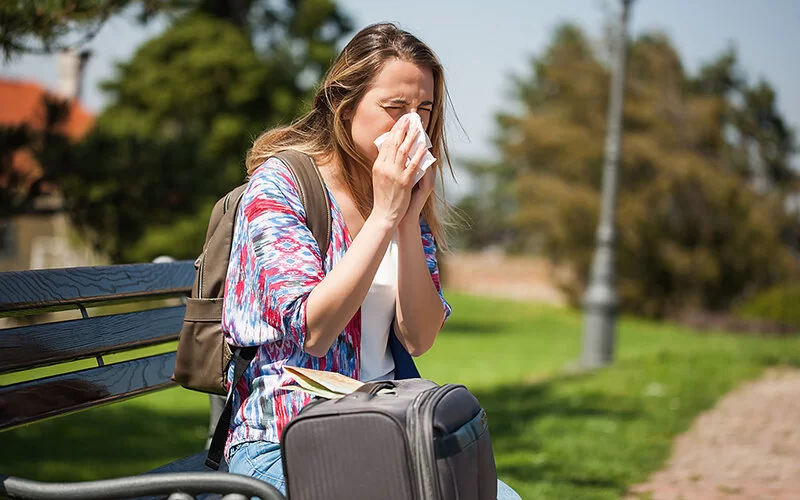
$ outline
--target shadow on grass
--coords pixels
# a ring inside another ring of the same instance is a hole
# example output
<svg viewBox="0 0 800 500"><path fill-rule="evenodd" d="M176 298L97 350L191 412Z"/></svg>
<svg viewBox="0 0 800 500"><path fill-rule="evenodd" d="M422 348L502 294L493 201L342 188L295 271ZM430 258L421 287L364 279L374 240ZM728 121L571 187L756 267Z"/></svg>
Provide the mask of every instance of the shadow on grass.
<svg viewBox="0 0 800 500"><path fill-rule="evenodd" d="M184 412L174 411L157 411L132 405L121 409L110 406L54 419L0 434L0 473L44 481L67 481L96 479L138 474L172 461L201 451L205 443L208 427L208 413L203 411Z"/></svg>
<svg viewBox="0 0 800 500"><path fill-rule="evenodd" d="M627 483L615 469L602 468L605 459L586 456L585 446L601 448L615 452L615 444L607 444L603 426L625 425L641 416L635 399L586 387L579 391L564 391L564 385L581 384L591 376L578 374L569 376L565 375L534 384L511 384L473 391L488 413L494 449L501 479L529 489L545 483L561 485L568 484L580 490L622 491ZM0 434L0 473L46 481L69 481L98 479L138 474L201 450L205 442L208 422L207 407L181 410L173 407L160 410L141 405L113 405L59 418ZM572 439L558 441L563 435Z"/></svg>
<svg viewBox="0 0 800 500"><path fill-rule="evenodd" d="M581 381L586 375L566 375L534 384L505 385L493 389L473 391L487 412L495 456L499 458L498 471L500 478L528 484L555 481L569 483L578 488L587 488L619 490L625 487L624 482L605 471L601 473L570 466L567 457L575 452L569 448L562 451L563 456L552 456L553 446L545 446L544 439L553 438L552 431L540 434L532 430L535 423L543 419L555 420L568 425L585 426L587 421L593 421L602 426L631 421L640 417L640 411L632 403L630 399L593 391L583 392L579 395L560 395L554 388L559 384Z"/></svg>

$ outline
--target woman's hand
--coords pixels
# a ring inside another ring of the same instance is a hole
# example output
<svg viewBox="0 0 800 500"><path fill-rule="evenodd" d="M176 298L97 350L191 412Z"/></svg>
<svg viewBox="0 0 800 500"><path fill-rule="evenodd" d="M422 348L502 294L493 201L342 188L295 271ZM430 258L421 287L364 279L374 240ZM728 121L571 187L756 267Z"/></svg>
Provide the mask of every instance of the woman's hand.
<svg viewBox="0 0 800 500"><path fill-rule="evenodd" d="M407 211L400 224L402 226L407 224L418 227L421 213L427 200L434 189L435 185L435 174L430 166L423 176L413 188Z"/></svg>
<svg viewBox="0 0 800 500"><path fill-rule="evenodd" d="M417 169L426 149L420 148L406 167L408 154L418 134L418 129L409 130L409 119L404 116L399 119L392 128L392 134L381 146L378 157L373 166L373 213L396 227L409 211L409 204L412 199L419 199L418 195L412 196L413 180ZM423 183L424 178L419 184Z"/></svg>

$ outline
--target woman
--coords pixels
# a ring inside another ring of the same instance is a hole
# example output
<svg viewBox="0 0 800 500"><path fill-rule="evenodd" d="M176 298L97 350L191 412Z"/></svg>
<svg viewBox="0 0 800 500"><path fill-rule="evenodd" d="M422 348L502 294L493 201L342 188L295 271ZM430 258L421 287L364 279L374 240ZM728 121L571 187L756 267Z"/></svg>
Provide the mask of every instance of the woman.
<svg viewBox="0 0 800 500"><path fill-rule="evenodd" d="M394 378L394 362L386 344L391 327L409 353L418 356L429 350L451 309L442 296L434 250L445 241L434 186L441 169L433 165L416 185L412 182L425 149L421 147L407 165L407 155L418 134L407 115L417 113L431 140L433 156L449 158L444 138L444 103L446 95L442 66L427 45L391 24L377 24L360 31L338 56L315 95L312 110L293 125L264 133L255 142L246 160L250 181L242 200L234 234L224 305L223 328L231 345L261 347L241 382L233 391L235 413L225 450L231 472L258 477L285 491L278 441L285 426L309 400L305 393L280 389L290 377L281 370L285 364L336 372L365 381ZM332 225L328 252L324 257L305 223L305 214L296 185L287 166L270 155L285 149L296 149L312 157L327 186L331 200ZM500 483L500 498L519 498L508 487ZM373 141L388 131L390 135L378 149Z"/></svg>

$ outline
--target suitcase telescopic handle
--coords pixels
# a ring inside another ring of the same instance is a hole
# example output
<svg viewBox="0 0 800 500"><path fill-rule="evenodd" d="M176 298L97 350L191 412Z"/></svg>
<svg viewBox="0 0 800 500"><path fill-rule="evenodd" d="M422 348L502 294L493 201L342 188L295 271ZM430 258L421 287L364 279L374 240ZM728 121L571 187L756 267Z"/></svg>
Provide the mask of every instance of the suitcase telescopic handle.
<svg viewBox="0 0 800 500"><path fill-rule="evenodd" d="M389 380L380 381L370 382L365 384L358 388L355 392L366 393L369 399L374 398L381 390L388 389L395 389L396 385L394 381Z"/></svg>

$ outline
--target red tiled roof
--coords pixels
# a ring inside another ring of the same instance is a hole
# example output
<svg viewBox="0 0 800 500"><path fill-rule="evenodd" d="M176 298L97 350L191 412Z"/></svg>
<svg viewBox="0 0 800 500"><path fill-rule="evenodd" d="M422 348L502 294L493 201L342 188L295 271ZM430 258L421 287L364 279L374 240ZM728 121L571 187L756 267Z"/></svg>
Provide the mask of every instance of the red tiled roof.
<svg viewBox="0 0 800 500"><path fill-rule="evenodd" d="M26 124L34 130L42 130L45 126L46 114L45 97L60 99L37 83L30 82L0 79L0 127L11 127ZM0 189L6 189L13 183L27 192L44 173L43 169L29 148L23 148L14 152L12 159L12 172L0 173ZM69 106L66 118L57 126L56 131L76 142L85 136L94 124L94 116L90 113L78 102L71 102ZM38 189L39 193L52 192L56 187L44 182Z"/></svg>
<svg viewBox="0 0 800 500"><path fill-rule="evenodd" d="M56 95L48 91L39 84L30 82L0 79L0 126L17 126L26 123L35 130L41 130L45 124L45 112L44 96L59 99ZM90 113L78 102L72 102L69 106L67 118L60 125L57 130L73 140L79 140L88 133L94 122L94 116Z"/></svg>

